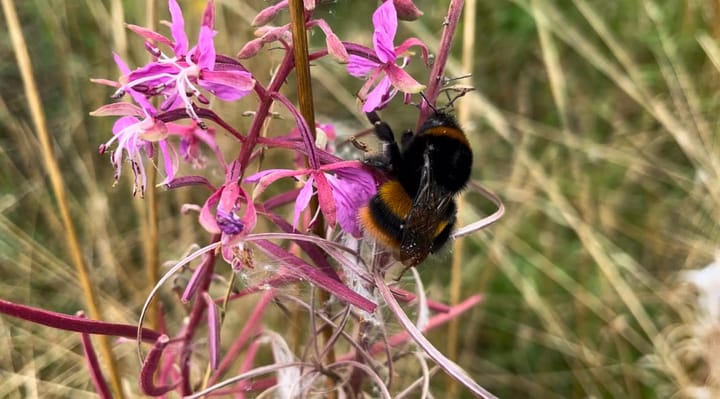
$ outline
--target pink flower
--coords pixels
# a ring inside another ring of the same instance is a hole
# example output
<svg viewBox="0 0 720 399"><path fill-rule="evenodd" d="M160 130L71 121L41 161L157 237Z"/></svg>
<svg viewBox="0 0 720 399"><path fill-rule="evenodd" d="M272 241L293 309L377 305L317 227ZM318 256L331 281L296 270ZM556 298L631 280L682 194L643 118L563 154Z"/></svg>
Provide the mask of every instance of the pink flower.
<svg viewBox="0 0 720 399"><path fill-rule="evenodd" d="M199 91L199 86L223 101L232 101L242 98L253 89L255 82L251 75L241 65L223 57L220 63L214 47L214 2L209 0L204 13L198 39L198 45L188 50L188 39L184 29L184 18L176 0L168 0L172 21L170 26L173 40L145 28L132 25L128 28L149 40L171 46L175 56L164 55L158 48L149 48L157 60L129 73L124 88L133 90L148 96L161 95L166 98L160 108L166 110L183 105L191 119L200 120L193 108L192 96L196 96L201 103L208 104L208 99Z"/></svg>
<svg viewBox="0 0 720 399"><path fill-rule="evenodd" d="M191 164L194 168L199 169L205 166L206 160L201 151L200 145L203 143L212 150L223 168L225 167L224 157L215 139L215 129L211 127L203 129L198 122L192 121L190 125L184 125L167 123L169 135L176 135L180 137L179 148L180 156L187 162Z"/></svg>
<svg viewBox="0 0 720 399"><path fill-rule="evenodd" d="M348 71L352 76L368 78L358 94L364 102L362 112L371 112L386 105L399 91L410 94L422 91L426 87L414 79L402 69L409 63L409 57L405 54L412 46L420 46L427 64L427 48L419 39L413 38L408 39L399 46L395 47L394 42L398 24L396 8L393 1L386 1L373 14L373 23L375 30L373 36L373 46L377 61L354 55L349 55ZM399 58L401 64L395 64Z"/></svg>
<svg viewBox="0 0 720 399"><path fill-rule="evenodd" d="M341 168L334 171L335 175L328 174L327 178L332 190L333 198L336 205L336 215L337 221L343 230L358 238L361 237L362 233L358 221L358 210L367 204L370 199L374 196L377 190L375 181L371 175L362 169L358 168Z"/></svg>
<svg viewBox="0 0 720 399"><path fill-rule="evenodd" d="M257 213L252 199L239 184L240 164L236 161L231 164L226 175L226 183L222 186L207 199L200 212L199 222L207 231L216 234L221 234L221 250L223 258L236 269L242 262L238 258L238 253L241 249L242 239L252 231L257 221ZM244 212L240 213L244 206Z"/></svg>
<svg viewBox="0 0 720 399"><path fill-rule="evenodd" d="M121 116L115 123L113 127L113 137L99 147L99 153L104 154L114 143L117 147L112 151L111 162L115 168L115 183L120 179L123 158L129 160L135 177L133 195L139 191L144 197L147 181L144 163L144 157L152 158L154 152L153 143L157 143L161 151L166 177L162 184L172 181L178 168L178 158L174 149L167 141L168 128L165 123L154 118L153 114L133 104L127 103L117 103L104 106L90 114L94 116Z"/></svg>
<svg viewBox="0 0 720 399"><path fill-rule="evenodd" d="M130 91L131 96L140 106L126 102L122 102L105 105L90 113L94 116L120 116L113 126L113 137L99 147L100 154L104 154L111 146L117 142L117 146L111 155L111 162L116 171L114 177L116 184L121 175L123 156L129 161L135 177L133 189L134 196L139 190L141 197L144 197L147 181L143 157L143 153L148 157L152 158L154 151L153 143L157 143L161 151L166 178L161 184L165 184L173 180L178 169L178 157L176 151L167 141L168 129L169 125L155 118L157 111L142 94ZM129 68L118 55L114 53L114 59L121 72L125 75L129 72ZM100 79L95 82L117 87L119 91L125 91L124 83Z"/></svg>
<svg viewBox="0 0 720 399"><path fill-rule="evenodd" d="M282 177L293 177L298 179L302 176L307 176L296 199L293 218L293 228L297 227L300 215L308 206L313 194L317 194L320 208L329 226L334 226L337 222L344 231L354 236L359 237L361 233L357 217L358 209L367 203L376 192L376 185L373 176L362 168L362 164L355 161L342 161L321 166L317 170L311 169L288 170L284 169L272 169L263 171L249 177L244 181L259 183L253 195L255 197L271 184Z"/></svg>

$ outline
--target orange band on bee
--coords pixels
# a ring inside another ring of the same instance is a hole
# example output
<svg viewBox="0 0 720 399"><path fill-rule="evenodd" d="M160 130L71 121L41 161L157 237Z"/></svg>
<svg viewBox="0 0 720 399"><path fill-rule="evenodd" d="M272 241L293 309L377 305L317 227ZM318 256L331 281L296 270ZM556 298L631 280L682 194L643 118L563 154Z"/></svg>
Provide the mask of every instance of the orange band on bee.
<svg viewBox="0 0 720 399"><path fill-rule="evenodd" d="M387 233L383 227L376 222L368 207L364 207L359 210L358 215L361 223L366 233L377 240L385 246L394 250L399 249L400 245L398 239Z"/></svg>
<svg viewBox="0 0 720 399"><path fill-rule="evenodd" d="M445 126L439 126L427 129L424 134L432 136L439 136L448 137L455 140L459 141L468 146L469 146L468 140L462 130L456 128Z"/></svg>
<svg viewBox="0 0 720 399"><path fill-rule="evenodd" d="M398 180L392 181L392 180L383 184L380 188L378 193L383 202L392 213L400 219L402 220L406 219L413 205L412 200L408 195Z"/></svg>

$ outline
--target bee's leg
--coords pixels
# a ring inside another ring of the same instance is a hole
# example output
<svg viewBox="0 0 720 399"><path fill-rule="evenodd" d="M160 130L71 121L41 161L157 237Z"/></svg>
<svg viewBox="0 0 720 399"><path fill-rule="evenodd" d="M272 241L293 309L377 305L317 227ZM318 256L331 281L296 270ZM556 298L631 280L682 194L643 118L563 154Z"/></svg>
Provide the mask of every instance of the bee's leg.
<svg viewBox="0 0 720 399"><path fill-rule="evenodd" d="M383 154L379 155L367 156L362 160L364 164L373 168L379 169L386 172L393 172L393 167L392 162Z"/></svg>
<svg viewBox="0 0 720 399"><path fill-rule="evenodd" d="M401 138L401 148L403 149L407 149L407 148L411 142L414 136L414 134L412 130L408 129L402 133Z"/></svg>
<svg viewBox="0 0 720 399"><path fill-rule="evenodd" d="M375 133L380 140L387 143L394 143L395 139L394 134L390 126L385 122L381 120L375 111L366 113L367 118L373 125L375 129Z"/></svg>
<svg viewBox="0 0 720 399"><path fill-rule="evenodd" d="M415 267L411 265L405 265L403 269L394 279L394 280L396 283L400 281L403 276L410 268Z"/></svg>
<svg viewBox="0 0 720 399"><path fill-rule="evenodd" d="M402 157L393 132L390 126L379 118L376 112L365 113L367 117L374 126L376 135L383 143L383 149L381 155L371 156L366 158L365 163L370 166L388 171L392 171L402 164Z"/></svg>

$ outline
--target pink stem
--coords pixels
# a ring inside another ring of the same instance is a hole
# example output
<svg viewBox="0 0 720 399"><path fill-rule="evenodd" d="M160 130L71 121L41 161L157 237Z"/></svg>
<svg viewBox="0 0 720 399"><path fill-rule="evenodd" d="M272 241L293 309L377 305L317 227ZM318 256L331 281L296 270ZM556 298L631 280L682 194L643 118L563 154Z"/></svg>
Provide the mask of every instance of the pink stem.
<svg viewBox="0 0 720 399"><path fill-rule="evenodd" d="M160 396L174 389L179 384L163 385L159 386L154 383L154 375L162 355L163 351L170 340L168 336L163 334L157 340L155 344L146 357L141 370L140 379L141 388L144 393L150 396Z"/></svg>
<svg viewBox="0 0 720 399"><path fill-rule="evenodd" d="M101 368L89 334L85 333L81 333L81 339L83 348L92 380L96 390L101 399L111 399L112 395L108 386L102 374ZM77 314L78 317L85 317L82 311Z"/></svg>
<svg viewBox="0 0 720 399"><path fill-rule="evenodd" d="M89 334L107 335L128 338L135 340L137 336L137 326L99 321L79 317L14 303L0 299L0 313L35 323L58 329ZM141 332L141 340L144 342L154 342L161 334L148 328L143 328Z"/></svg>
<svg viewBox="0 0 720 399"><path fill-rule="evenodd" d="M199 296L195 296L195 299L187 324L184 329L182 347L180 351L180 367L182 378L182 382L181 387L183 396L191 394L190 375L190 361L192 354L191 344L194 335L200 323L205 311L206 307L205 301ZM204 260L204 264L199 267L205 268L203 276L200 279L199 288L200 292L207 292L209 287L214 269L216 257L215 252L210 252ZM214 235L211 242L216 242L221 239L219 235Z"/></svg>
<svg viewBox="0 0 720 399"><path fill-rule="evenodd" d="M451 0L448 12L444 22L444 27L441 36L439 51L435 58L434 64L430 75L430 79L425 94L428 100L433 104L435 104L441 86L445 71L447 61L452 45L453 38L462 13L464 4L464 0ZM430 115L431 111L430 107L422 101L420 118L418 122L418 128L425 119Z"/></svg>

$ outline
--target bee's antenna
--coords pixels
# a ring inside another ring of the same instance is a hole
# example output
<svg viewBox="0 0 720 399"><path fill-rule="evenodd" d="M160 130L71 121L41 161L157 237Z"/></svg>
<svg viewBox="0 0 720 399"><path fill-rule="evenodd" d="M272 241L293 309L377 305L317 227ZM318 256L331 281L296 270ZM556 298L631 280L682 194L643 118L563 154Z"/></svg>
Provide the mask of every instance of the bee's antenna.
<svg viewBox="0 0 720 399"><path fill-rule="evenodd" d="M425 103L433 110L433 112L437 114L438 112L438 111L435 107L428 99L424 93L425 92L419 92L420 96L424 99Z"/></svg>

